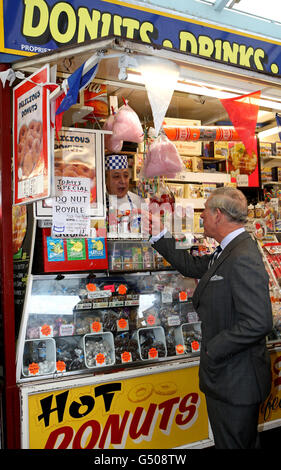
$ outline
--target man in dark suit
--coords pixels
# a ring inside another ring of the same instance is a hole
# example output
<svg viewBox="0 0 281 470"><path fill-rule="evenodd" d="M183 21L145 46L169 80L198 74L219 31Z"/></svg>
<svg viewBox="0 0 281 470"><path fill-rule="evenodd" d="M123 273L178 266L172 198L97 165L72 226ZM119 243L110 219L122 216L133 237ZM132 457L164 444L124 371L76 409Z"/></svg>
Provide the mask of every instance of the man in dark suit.
<svg viewBox="0 0 281 470"><path fill-rule="evenodd" d="M215 447L221 449L258 448L258 434L257 429L260 404L266 399L271 387L271 375L270 358L266 347L265 338L272 328L272 314L268 283L268 275L256 243L243 227L247 217L247 201L242 192L234 188L217 188L206 202L202 216L205 236L214 238L220 245L221 251L215 261L211 255L193 257L188 252L175 247L175 239L164 230L159 236L152 232L151 245L183 275L200 279L193 296L193 304L202 322L202 340L199 373L199 384L206 397L208 414L214 437ZM150 230L153 230L154 216L149 215Z"/></svg>

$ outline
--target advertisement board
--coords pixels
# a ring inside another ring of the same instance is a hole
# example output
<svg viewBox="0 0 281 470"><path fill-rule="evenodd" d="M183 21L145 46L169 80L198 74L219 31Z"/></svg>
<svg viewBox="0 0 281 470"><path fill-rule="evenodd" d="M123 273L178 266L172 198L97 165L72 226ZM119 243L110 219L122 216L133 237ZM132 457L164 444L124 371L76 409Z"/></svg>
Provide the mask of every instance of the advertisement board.
<svg viewBox="0 0 281 470"><path fill-rule="evenodd" d="M137 377L91 384L74 386L58 390L51 390L39 393L33 393L28 396L28 436L25 436L25 445L31 449L164 449L182 446L204 440L209 438L209 428L205 400L198 388L198 366L152 374L147 374Z"/></svg>
<svg viewBox="0 0 281 470"><path fill-rule="evenodd" d="M259 424L265 424L272 423L276 421L281 423L281 350L271 351L271 354L272 384L271 391L269 395L261 407L260 411L260 415Z"/></svg>
<svg viewBox="0 0 281 470"><path fill-rule="evenodd" d="M51 235L51 230L48 228L43 228L43 258L44 272L57 272L72 271L95 270L108 269L108 263L107 240L105 229L98 229L96 237L86 238L53 238Z"/></svg>
<svg viewBox="0 0 281 470"><path fill-rule="evenodd" d="M26 56L47 52L66 45L78 44L90 40L107 37L113 35L128 39L134 39L142 42L159 46L219 62L276 76L281 76L281 55L280 42L210 24L205 22L187 18L180 15L115 0L95 0L94 6L92 0L74 0L67 2L56 0L3 0L0 5L3 9L2 15L3 21L1 27L0 52L9 53Z"/></svg>
<svg viewBox="0 0 281 470"><path fill-rule="evenodd" d="M83 219L89 222L90 218L95 219L104 219L106 212L104 163L103 158L103 132L98 130L75 128L62 128L57 134L54 141L54 184L51 193L51 197L36 202L34 210L36 219L52 219L57 225L57 236L87 236L86 231L83 233ZM83 201L84 203L84 208L82 212ZM63 230L59 229L64 226Z"/></svg>
<svg viewBox="0 0 281 470"><path fill-rule="evenodd" d="M49 90L43 86L45 82L49 82L49 65L47 65L22 82L13 89L13 160L14 182L14 204L23 204L50 196L50 145Z"/></svg>

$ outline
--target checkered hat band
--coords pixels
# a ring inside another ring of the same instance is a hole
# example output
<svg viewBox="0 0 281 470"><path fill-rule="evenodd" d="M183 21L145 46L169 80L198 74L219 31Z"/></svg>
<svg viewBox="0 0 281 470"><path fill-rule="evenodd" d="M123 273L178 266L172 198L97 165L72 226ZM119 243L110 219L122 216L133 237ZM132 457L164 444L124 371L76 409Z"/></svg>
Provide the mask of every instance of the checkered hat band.
<svg viewBox="0 0 281 470"><path fill-rule="evenodd" d="M112 170L127 169L128 167L128 163L127 156L125 155L109 155L105 157L105 169L108 170Z"/></svg>

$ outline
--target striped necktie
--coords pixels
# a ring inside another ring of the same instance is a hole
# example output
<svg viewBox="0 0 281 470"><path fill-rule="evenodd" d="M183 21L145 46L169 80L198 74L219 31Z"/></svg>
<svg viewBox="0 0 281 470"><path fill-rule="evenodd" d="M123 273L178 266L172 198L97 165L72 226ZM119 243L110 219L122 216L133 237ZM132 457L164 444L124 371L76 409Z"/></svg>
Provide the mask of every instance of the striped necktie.
<svg viewBox="0 0 281 470"><path fill-rule="evenodd" d="M219 246L221 245L217 246L216 250L212 253L211 258L209 264L209 269L212 266L218 257L222 250L221 246Z"/></svg>

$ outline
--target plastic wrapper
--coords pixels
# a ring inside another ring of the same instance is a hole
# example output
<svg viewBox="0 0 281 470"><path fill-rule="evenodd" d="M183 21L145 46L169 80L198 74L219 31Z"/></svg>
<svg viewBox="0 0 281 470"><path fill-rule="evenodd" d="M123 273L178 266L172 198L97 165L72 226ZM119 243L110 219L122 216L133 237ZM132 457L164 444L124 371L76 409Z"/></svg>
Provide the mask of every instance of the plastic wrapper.
<svg viewBox="0 0 281 470"><path fill-rule="evenodd" d="M105 134L104 138L105 144L106 149L110 152L116 153L120 152L123 146L123 140L121 140L113 134ZM105 130L112 131L113 129L114 120L114 116L112 113L105 122L103 128Z"/></svg>
<svg viewBox="0 0 281 470"><path fill-rule="evenodd" d="M139 143L143 142L144 136L143 130L138 116L134 110L127 104L125 104L120 108L114 116L113 127L112 126L113 135L115 139L121 141L121 140L130 142Z"/></svg>
<svg viewBox="0 0 281 470"><path fill-rule="evenodd" d="M146 178L150 178L158 176L165 176L170 178L174 178L176 174L182 170L183 166L182 161L174 144L164 135L160 135L150 146L148 150L147 156L144 164L143 173Z"/></svg>

